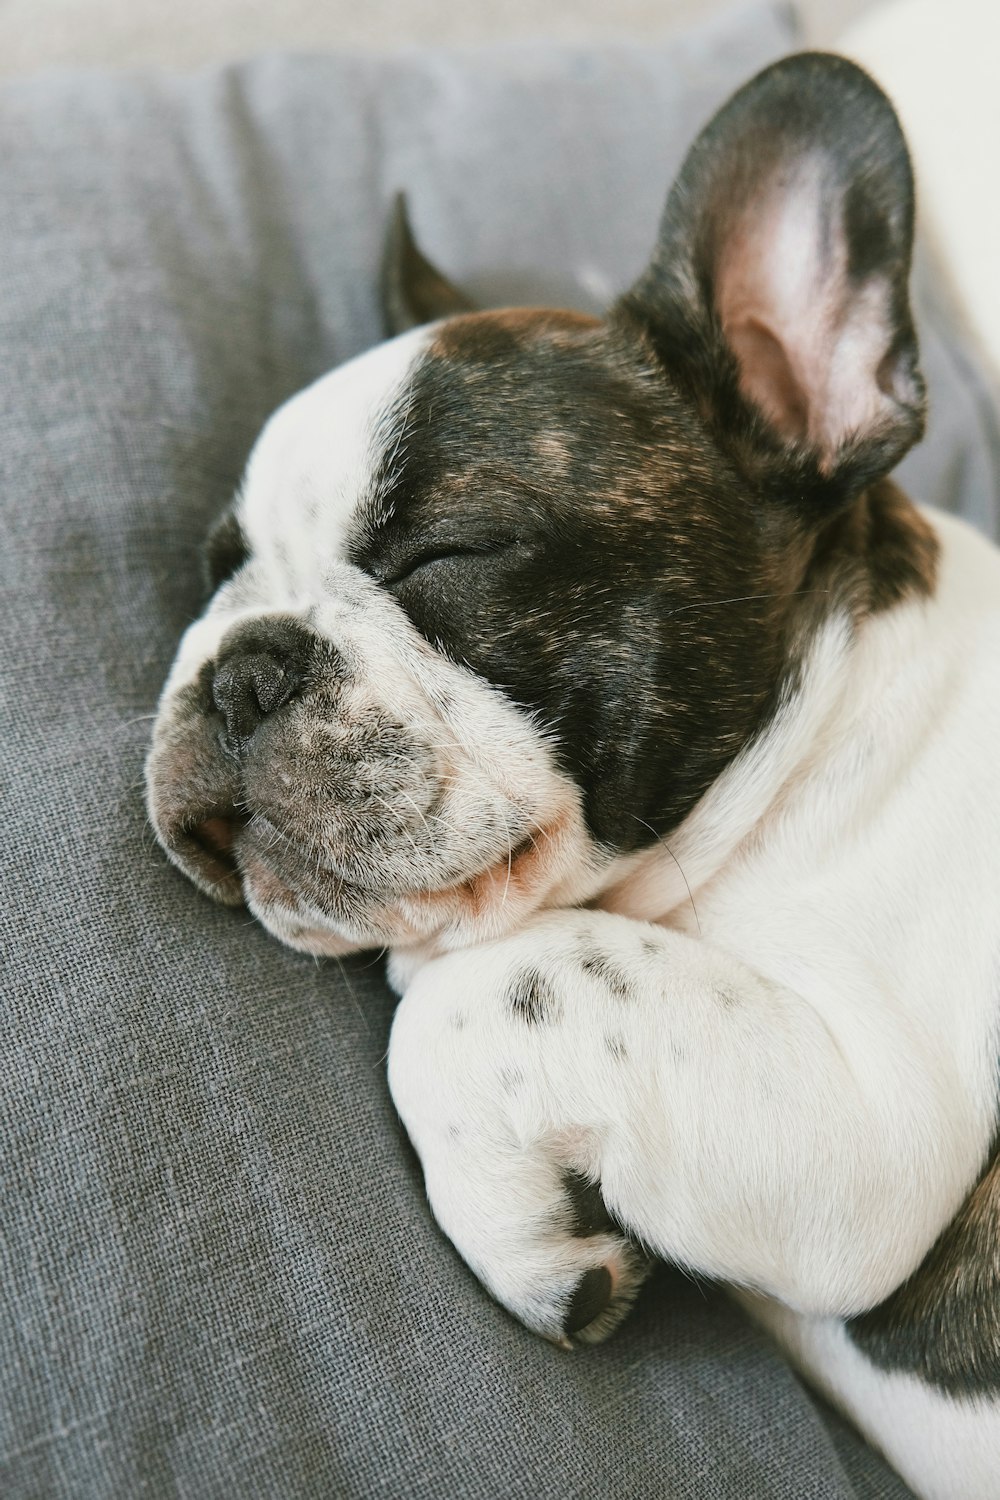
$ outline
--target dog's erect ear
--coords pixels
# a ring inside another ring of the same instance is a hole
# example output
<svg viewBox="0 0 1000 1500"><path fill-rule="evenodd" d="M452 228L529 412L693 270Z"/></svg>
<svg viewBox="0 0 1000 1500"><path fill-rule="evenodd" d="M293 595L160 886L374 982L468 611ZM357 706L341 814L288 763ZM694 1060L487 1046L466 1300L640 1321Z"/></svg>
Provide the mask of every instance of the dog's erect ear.
<svg viewBox="0 0 1000 1500"><path fill-rule="evenodd" d="M246 537L232 503L212 525L205 540L202 555L202 570L207 596L213 594L223 583L228 581L248 559L250 555Z"/></svg>
<svg viewBox="0 0 1000 1500"><path fill-rule="evenodd" d="M908 298L914 210L913 183L907 149L893 109L878 87L855 65L832 55L805 53L785 59L758 75L717 114L694 144L668 199L653 260L611 316L642 328L668 372L694 400L740 469L806 499L844 499L892 468L923 431L924 395Z"/></svg>
<svg viewBox="0 0 1000 1500"><path fill-rule="evenodd" d="M409 219L405 195L399 192L396 197L387 232L382 264L381 285L383 320L387 336L394 336L415 327L438 319L476 310L475 305L426 260L415 240Z"/></svg>

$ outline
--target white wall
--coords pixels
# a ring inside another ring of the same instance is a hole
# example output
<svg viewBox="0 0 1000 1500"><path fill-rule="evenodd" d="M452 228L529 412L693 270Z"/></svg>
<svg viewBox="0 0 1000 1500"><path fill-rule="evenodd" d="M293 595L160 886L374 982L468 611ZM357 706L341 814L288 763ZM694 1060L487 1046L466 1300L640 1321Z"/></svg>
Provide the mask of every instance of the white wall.
<svg viewBox="0 0 1000 1500"><path fill-rule="evenodd" d="M94 65L161 64L185 67L274 48L388 47L408 44L477 43L507 38L543 35L564 40L591 40L616 34L655 35L724 8L731 0L0 0L0 75L22 73L47 65ZM873 0L797 0L810 43L831 45L845 25L869 7Z"/></svg>

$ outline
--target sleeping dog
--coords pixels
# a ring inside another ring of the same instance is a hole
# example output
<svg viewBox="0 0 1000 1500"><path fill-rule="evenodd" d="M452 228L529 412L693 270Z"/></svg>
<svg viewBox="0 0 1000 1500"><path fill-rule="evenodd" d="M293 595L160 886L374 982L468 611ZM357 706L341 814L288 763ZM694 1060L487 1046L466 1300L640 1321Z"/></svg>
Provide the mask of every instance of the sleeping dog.
<svg viewBox="0 0 1000 1500"><path fill-rule="evenodd" d="M148 768L150 814L168 855L211 897L247 907L282 942L317 955L385 945L400 1002L388 1055L391 1092L420 1157L434 1214L489 1291L529 1328L564 1345L601 1339L622 1319L654 1255L730 1284L809 1379L857 1423L924 1497L1000 1495L1000 1169L996 1152L1000 978L1000 554L959 522L916 510L885 476L923 432L924 396L908 300L914 194L906 149L889 102L851 63L805 53L759 74L704 129L670 194L650 264L603 320L557 311L478 312L426 261L398 219L386 288L398 336L315 383L272 417L253 451L238 498L209 541L215 595L184 637L161 702Z"/></svg>

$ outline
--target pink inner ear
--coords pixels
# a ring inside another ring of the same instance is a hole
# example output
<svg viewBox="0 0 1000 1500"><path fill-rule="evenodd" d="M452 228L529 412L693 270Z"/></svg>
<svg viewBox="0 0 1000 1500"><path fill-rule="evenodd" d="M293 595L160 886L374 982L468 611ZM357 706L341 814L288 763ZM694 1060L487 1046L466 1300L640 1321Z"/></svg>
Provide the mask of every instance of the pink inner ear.
<svg viewBox="0 0 1000 1500"><path fill-rule="evenodd" d="M808 433L809 411L807 396L800 387L780 339L762 322L751 315L741 320L724 324L727 339L740 365L742 390L764 413L785 439L800 440Z"/></svg>
<svg viewBox="0 0 1000 1500"><path fill-rule="evenodd" d="M856 286L849 279L847 247L839 214L829 212L822 169L807 161L794 176L781 176L768 193L752 201L723 227L716 263L715 294L717 314L740 369L740 386L785 439L808 443L824 460L831 461L841 445L875 424L887 407L884 361L889 346L887 285L878 277Z"/></svg>

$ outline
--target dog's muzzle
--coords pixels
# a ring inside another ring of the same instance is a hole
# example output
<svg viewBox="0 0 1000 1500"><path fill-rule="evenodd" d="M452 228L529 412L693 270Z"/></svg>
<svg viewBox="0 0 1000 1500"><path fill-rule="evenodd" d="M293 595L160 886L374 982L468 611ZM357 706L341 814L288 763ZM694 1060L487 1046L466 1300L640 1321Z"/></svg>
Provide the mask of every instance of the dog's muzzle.
<svg viewBox="0 0 1000 1500"><path fill-rule="evenodd" d="M337 649L292 619L271 618L234 627L194 682L178 690L161 708L147 767L150 812L157 834L172 859L204 892L229 905L248 901L256 909L277 904L290 914L302 908L328 915L356 914L360 892L383 900L414 885L419 848L414 829L426 825L440 791L436 757L428 744L363 690Z"/></svg>

